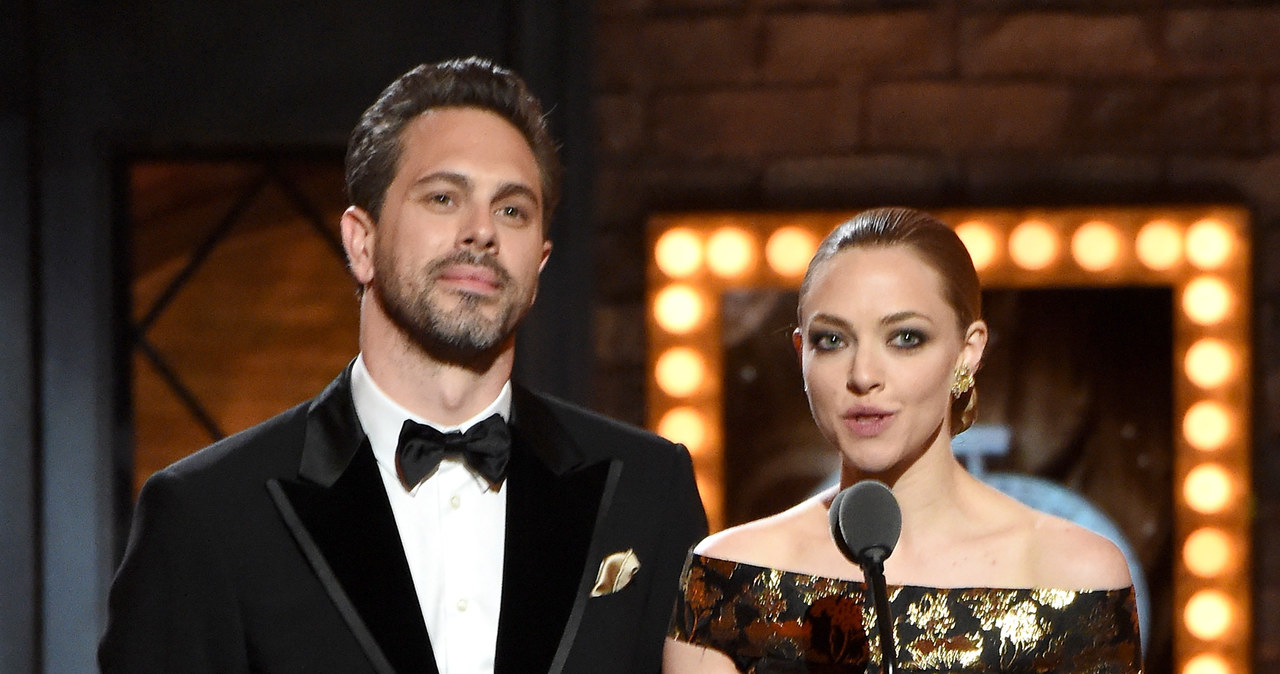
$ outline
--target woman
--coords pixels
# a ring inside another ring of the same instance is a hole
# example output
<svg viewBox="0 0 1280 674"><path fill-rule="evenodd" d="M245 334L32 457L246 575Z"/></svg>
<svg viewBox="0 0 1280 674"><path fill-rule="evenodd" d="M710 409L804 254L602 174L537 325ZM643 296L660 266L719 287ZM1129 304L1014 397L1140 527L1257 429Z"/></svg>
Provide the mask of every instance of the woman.
<svg viewBox="0 0 1280 674"><path fill-rule="evenodd" d="M816 252L802 282L794 341L814 421L841 456L841 489L867 478L890 484L902 510L902 535L884 570L890 587L898 664L903 671L1030 672L1138 672L1141 663L1132 589L1125 559L1110 542L1066 521L1029 509L969 476L952 455L951 438L972 424L976 395L972 385L989 335L980 315L979 280L965 248L949 227L925 213L894 207L863 212L834 230ZM691 555L682 578L683 598L675 613L664 656L665 672L879 672L879 655L873 620L857 566L841 555L828 530L828 511L835 487L774 516L723 531L704 540Z"/></svg>

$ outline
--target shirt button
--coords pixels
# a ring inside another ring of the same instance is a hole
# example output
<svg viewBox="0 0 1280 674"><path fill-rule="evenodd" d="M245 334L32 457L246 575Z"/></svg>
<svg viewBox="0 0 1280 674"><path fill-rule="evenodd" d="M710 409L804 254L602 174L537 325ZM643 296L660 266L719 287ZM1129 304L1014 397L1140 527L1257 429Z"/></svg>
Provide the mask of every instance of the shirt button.
<svg viewBox="0 0 1280 674"><path fill-rule="evenodd" d="M463 612L467 611L468 603L466 599L460 599L457 603L457 609L459 612Z"/></svg>
<svg viewBox="0 0 1280 674"><path fill-rule="evenodd" d="M456 510L460 508L461 503L461 499L459 495L455 495L451 497L449 502L452 509Z"/></svg>

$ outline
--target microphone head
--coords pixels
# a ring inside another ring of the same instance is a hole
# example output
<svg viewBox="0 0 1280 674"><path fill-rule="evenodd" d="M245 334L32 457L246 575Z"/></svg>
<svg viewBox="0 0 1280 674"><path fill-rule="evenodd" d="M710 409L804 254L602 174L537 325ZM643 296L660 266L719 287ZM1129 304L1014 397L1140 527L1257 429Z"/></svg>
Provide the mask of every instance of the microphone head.
<svg viewBox="0 0 1280 674"><path fill-rule="evenodd" d="M838 493L833 499L829 512L829 520L832 536L843 554L853 562L863 566L869 563L881 563L890 556L899 538L901 531L901 512L895 497L888 486L876 480L863 480Z"/></svg>

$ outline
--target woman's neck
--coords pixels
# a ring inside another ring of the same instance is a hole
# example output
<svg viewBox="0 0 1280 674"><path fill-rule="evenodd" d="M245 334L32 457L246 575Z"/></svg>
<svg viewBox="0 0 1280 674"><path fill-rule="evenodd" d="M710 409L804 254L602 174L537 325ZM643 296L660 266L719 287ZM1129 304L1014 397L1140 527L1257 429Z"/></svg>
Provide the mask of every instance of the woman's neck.
<svg viewBox="0 0 1280 674"><path fill-rule="evenodd" d="M909 464L881 474L866 474L846 464L842 469L841 488L845 488L863 479L877 479L888 485L892 490L902 513L902 532L896 549L909 552L915 548L917 541L929 541L929 545L935 545L941 536L945 538L964 518L965 507L964 484L967 474L951 453L950 437L941 438Z"/></svg>

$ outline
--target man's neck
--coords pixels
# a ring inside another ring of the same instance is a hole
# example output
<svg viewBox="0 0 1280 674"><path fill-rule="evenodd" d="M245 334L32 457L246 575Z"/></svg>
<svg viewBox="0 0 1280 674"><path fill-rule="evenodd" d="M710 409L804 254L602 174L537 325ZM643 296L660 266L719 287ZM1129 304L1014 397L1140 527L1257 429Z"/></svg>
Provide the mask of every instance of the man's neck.
<svg viewBox="0 0 1280 674"><path fill-rule="evenodd" d="M413 413L437 423L448 425L462 423L482 410L496 399L510 378L514 360L514 339L509 339L496 353L481 359L482 366L446 362L433 356L392 326L374 321L361 321L360 348L365 365L377 386L393 400Z"/></svg>

